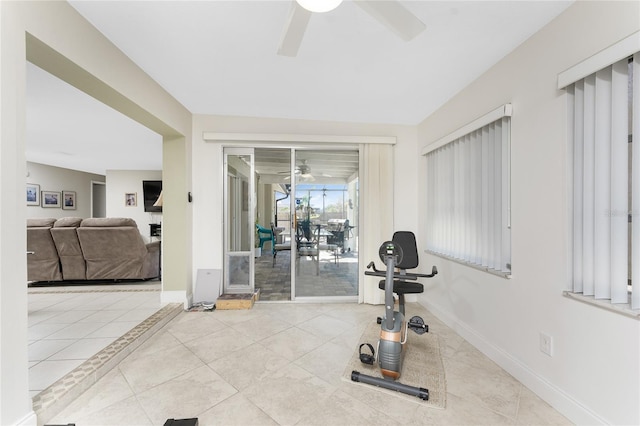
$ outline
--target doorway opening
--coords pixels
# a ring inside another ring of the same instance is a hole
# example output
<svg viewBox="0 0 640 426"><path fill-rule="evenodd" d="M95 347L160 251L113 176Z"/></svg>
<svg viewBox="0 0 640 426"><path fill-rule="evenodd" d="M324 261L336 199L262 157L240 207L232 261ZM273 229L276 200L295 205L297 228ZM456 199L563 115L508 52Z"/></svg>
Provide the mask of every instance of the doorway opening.
<svg viewBox="0 0 640 426"><path fill-rule="evenodd" d="M104 182L92 181L91 184L91 218L102 218L106 217L106 185Z"/></svg>

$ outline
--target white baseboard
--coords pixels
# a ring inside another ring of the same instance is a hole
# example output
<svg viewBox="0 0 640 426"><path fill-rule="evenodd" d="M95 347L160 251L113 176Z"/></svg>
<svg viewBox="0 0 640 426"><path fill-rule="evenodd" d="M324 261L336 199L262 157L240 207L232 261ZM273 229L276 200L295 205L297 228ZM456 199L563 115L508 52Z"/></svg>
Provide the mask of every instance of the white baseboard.
<svg viewBox="0 0 640 426"><path fill-rule="evenodd" d="M163 290L161 293L161 304L176 303L180 303L184 305L184 309L189 309L189 302L186 291L182 290L176 291L167 291Z"/></svg>
<svg viewBox="0 0 640 426"><path fill-rule="evenodd" d="M540 376L526 365L503 350L488 341L471 327L437 306L430 303L421 303L434 315L480 351L563 415L575 424L607 424L606 421L549 381Z"/></svg>

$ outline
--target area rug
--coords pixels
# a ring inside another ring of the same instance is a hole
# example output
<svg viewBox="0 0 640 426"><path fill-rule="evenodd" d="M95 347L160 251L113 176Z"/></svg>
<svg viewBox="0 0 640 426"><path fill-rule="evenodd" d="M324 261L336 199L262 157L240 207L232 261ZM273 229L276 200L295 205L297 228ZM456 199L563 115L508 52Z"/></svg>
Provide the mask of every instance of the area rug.
<svg viewBox="0 0 640 426"><path fill-rule="evenodd" d="M429 399L425 401L417 397L367 384L351 381L351 374L354 370L367 375L382 378L379 368L375 362L373 366L360 362L358 346L355 350L346 368L342 378L357 386L364 386L429 407L444 409L446 402L446 385L443 362L440 353L437 335L429 333L421 335L409 331L408 340L402 349L405 353L399 383L429 389ZM360 337L360 343L369 343L376 348L380 333L380 325L373 321Z"/></svg>

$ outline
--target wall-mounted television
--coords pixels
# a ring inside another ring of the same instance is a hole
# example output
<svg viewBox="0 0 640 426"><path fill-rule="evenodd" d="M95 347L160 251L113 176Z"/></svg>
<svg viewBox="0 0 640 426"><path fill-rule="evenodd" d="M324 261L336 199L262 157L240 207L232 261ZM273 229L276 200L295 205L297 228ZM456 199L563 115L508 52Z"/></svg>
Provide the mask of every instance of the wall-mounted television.
<svg viewBox="0 0 640 426"><path fill-rule="evenodd" d="M146 179L143 183L143 187L144 209L145 212L162 212L162 206L153 206L156 202L162 191L162 180L153 180L147 181Z"/></svg>

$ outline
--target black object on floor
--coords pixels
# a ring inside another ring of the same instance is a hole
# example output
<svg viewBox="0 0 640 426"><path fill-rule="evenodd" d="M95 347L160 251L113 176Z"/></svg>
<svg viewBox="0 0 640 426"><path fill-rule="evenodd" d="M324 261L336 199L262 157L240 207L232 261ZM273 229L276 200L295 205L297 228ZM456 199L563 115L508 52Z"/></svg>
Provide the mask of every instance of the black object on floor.
<svg viewBox="0 0 640 426"><path fill-rule="evenodd" d="M415 396L425 401L429 399L429 393L428 389L406 385L401 383L390 380L367 375L366 375L354 370L351 375L351 380L355 382L360 382L373 385L387 389Z"/></svg>
<svg viewBox="0 0 640 426"><path fill-rule="evenodd" d="M196 418L192 418L188 419L167 419L167 420L164 424L164 426L198 426L198 419Z"/></svg>

